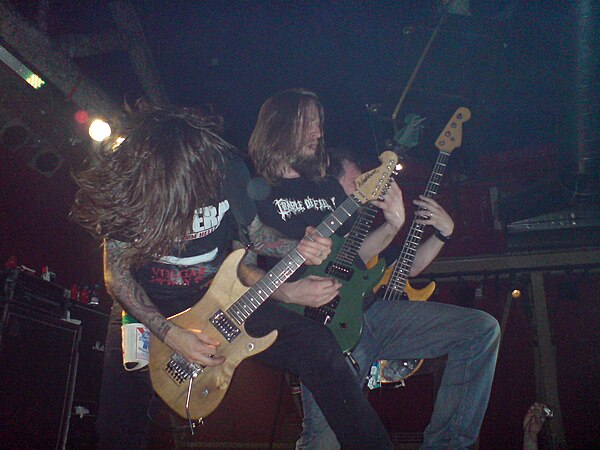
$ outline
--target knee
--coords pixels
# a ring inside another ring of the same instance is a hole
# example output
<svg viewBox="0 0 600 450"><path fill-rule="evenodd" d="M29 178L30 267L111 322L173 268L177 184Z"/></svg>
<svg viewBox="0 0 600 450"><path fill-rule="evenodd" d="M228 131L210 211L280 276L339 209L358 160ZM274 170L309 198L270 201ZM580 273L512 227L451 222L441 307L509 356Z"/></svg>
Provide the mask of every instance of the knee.
<svg viewBox="0 0 600 450"><path fill-rule="evenodd" d="M481 337L481 339L486 341L490 346L498 346L500 338L500 327L499 323L497 319L491 315L483 311L479 311L478 324L479 333Z"/></svg>
<svg viewBox="0 0 600 450"><path fill-rule="evenodd" d="M313 333L312 332L310 350L311 359L315 362L317 366L325 366L333 368L333 370L340 370L346 366L346 362L345 357L336 339L331 331L327 327L322 327Z"/></svg>

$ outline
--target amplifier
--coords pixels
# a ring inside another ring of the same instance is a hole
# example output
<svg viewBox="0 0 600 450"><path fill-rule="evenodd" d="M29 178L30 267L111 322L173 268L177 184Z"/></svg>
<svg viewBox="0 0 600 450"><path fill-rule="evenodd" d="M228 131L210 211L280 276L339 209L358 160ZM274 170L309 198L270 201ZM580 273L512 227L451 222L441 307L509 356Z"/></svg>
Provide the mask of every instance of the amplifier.
<svg viewBox="0 0 600 450"><path fill-rule="evenodd" d="M78 359L78 347L81 329L78 324L50 316L13 302L4 304L0 337L0 432L2 448L25 448L64 449L68 435L70 411L72 403Z"/></svg>
<svg viewBox="0 0 600 450"><path fill-rule="evenodd" d="M0 300L20 303L30 308L61 318L66 317L69 300L65 289L57 284L44 280L20 269L9 269L0 271Z"/></svg>
<svg viewBox="0 0 600 450"><path fill-rule="evenodd" d="M95 422L97 418L103 365L104 350L109 314L90 306L74 303L70 307L70 318L80 321L82 333L79 349L79 360L76 383L71 411L71 419L66 449L96 448L97 442L95 431Z"/></svg>

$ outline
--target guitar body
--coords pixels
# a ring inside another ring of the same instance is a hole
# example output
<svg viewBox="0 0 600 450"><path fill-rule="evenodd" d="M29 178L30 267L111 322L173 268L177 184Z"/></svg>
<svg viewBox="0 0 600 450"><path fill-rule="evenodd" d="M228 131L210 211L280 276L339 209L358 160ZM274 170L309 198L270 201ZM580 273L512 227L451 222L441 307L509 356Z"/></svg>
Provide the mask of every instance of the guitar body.
<svg viewBox="0 0 600 450"><path fill-rule="evenodd" d="M433 293L436 287L435 282L431 282L423 288L419 289L413 288L407 280L404 291L407 295L410 301L427 301ZM392 274L394 269L393 265L386 269L381 279L376 285L373 290L375 292L379 291L382 286L387 285L390 280Z"/></svg>
<svg viewBox="0 0 600 450"><path fill-rule="evenodd" d="M355 346L359 339L362 329L363 297L374 289L385 270L385 261L381 260L375 265L369 269L360 269L354 264L350 267L343 267L335 262L338 253L345 241L342 237L332 235L332 250L329 257L319 266L310 266L304 276L313 275L334 278L342 283L338 296L329 303L318 308L306 307L294 304L284 304L288 308L326 325L331 329L343 351L349 351Z"/></svg>
<svg viewBox="0 0 600 450"><path fill-rule="evenodd" d="M434 292L436 287L435 282L431 282L426 286L424 288L418 289L412 287L408 281L404 290L408 297L410 301L427 301Z"/></svg>
<svg viewBox="0 0 600 450"><path fill-rule="evenodd" d="M237 276L237 267L244 255L244 250L237 250L228 256L219 270L205 296L193 307L168 319L170 321L186 329L200 330L219 342L218 355L226 357L225 363L215 367L190 366L187 360L180 361L172 349L153 335L151 337L149 369L154 390L168 405L182 417L187 418L186 403L188 393L190 374L198 368L201 370L193 380L189 406L190 418L194 421L207 416L220 404L228 389L235 370L243 360L265 350L272 345L278 335L276 330L261 338L253 338L246 333L242 323L239 327L241 333L229 342L209 320L220 310L224 312L249 289L240 282Z"/></svg>

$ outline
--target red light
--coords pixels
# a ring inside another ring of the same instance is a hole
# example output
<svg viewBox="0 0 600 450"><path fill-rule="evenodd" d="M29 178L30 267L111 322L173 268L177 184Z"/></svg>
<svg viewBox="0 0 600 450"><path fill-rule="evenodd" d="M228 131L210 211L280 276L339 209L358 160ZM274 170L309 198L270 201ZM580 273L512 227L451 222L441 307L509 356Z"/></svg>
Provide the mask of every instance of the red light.
<svg viewBox="0 0 600 450"><path fill-rule="evenodd" d="M89 114L84 110L78 110L74 115L75 120L80 124L85 124L87 123L89 118Z"/></svg>

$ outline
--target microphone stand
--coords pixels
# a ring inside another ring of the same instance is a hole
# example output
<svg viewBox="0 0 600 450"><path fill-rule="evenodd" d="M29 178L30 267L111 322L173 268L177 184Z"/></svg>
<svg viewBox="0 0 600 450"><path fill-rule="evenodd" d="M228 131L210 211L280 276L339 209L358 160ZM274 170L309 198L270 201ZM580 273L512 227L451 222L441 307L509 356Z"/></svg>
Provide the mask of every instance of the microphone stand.
<svg viewBox="0 0 600 450"><path fill-rule="evenodd" d="M396 123L397 116L402 105L420 69L425 58L429 51L432 44L440 30L447 16L447 11L444 10L438 23L432 33L422 53L419 58L407 83L404 89L392 115L392 119L394 127L394 132L398 131Z"/></svg>

